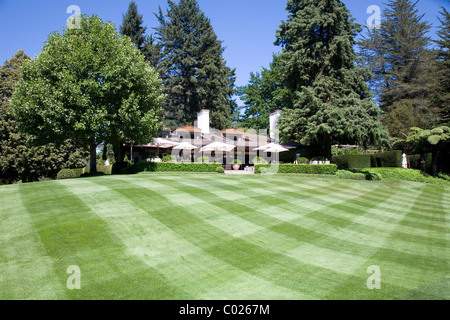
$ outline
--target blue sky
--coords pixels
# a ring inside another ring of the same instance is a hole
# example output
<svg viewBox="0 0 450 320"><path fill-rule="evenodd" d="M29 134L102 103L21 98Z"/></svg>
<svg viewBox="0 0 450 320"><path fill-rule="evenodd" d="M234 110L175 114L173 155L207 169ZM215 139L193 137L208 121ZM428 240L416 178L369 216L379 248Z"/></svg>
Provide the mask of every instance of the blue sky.
<svg viewBox="0 0 450 320"><path fill-rule="evenodd" d="M262 67L267 67L272 59L272 53L280 51L279 47L273 45L275 34L282 20L286 19L287 14L285 10L286 0L198 0L200 7L210 19L219 39L223 41L226 48L224 55L229 67L236 68L237 80L235 85L244 85L248 82L250 72L260 71ZM13 56L19 49L23 49L27 54L33 57L40 52L43 44L50 32L61 31L70 15L65 12L70 5L76 5L80 7L82 13L91 14L97 14L104 20L112 21L118 28L122 21L122 16L128 8L129 0L67 0L29 1L0 0L0 39L2 39L0 50L0 64ZM167 6L167 0L136 0L139 12L144 15L144 23L148 28L147 32L152 32L157 23L153 13L158 11L159 5L164 10ZM364 24L370 15L366 13L368 6L377 5L383 10L386 0L343 0L359 24ZM450 3L446 0L420 0L418 6L421 13L425 14L425 19L435 26L439 25L437 18L441 6L450 9ZM435 28L430 35L434 36Z"/></svg>

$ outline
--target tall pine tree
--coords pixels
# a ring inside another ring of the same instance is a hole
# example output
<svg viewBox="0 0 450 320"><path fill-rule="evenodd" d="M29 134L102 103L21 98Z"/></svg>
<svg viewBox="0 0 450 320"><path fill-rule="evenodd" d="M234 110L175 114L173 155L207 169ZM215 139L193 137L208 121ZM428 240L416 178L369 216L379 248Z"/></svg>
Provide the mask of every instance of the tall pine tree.
<svg viewBox="0 0 450 320"><path fill-rule="evenodd" d="M437 81L436 89L432 98L432 103L439 115L438 122L445 125L450 126L450 14L444 7L442 9L440 20L441 24L439 32L438 31L439 40L435 41L438 46L436 51L435 74Z"/></svg>
<svg viewBox="0 0 450 320"><path fill-rule="evenodd" d="M378 143L387 136L385 129L378 120L378 109L374 103L364 77L363 71L355 66L356 56L354 51L355 37L360 28L353 21L348 10L340 0L289 0L287 4L288 19L281 24L277 34L277 40L275 44L280 45L283 49L279 56L283 76L292 103L291 107L284 108L279 121L280 138L285 141L292 140L304 143L322 142L324 156L331 159L331 143L356 143L365 145Z"/></svg>
<svg viewBox="0 0 450 320"><path fill-rule="evenodd" d="M393 137L404 138L409 132L410 125L423 128L429 127L433 120L433 114L430 110L429 97L433 83L432 67L433 57L431 53L427 48L430 43L427 33L431 27L423 19L423 15L419 14L416 6L418 1L404 0L390 0L385 10L380 29L369 30L360 43L361 53L366 65L371 69L373 75L370 83L375 91L381 108L384 112L383 119Z"/></svg>
<svg viewBox="0 0 450 320"><path fill-rule="evenodd" d="M123 16L123 20L122 24L120 28L120 34L125 35L131 38L132 42L142 51L144 47L146 40L145 33L147 28L143 26L143 16L138 13L137 4L132 0L129 5L127 13Z"/></svg>
<svg viewBox="0 0 450 320"><path fill-rule="evenodd" d="M162 57L158 67L164 84L167 100L165 109L168 126L176 126L195 122L198 113L201 109L209 109L211 116L211 125L218 129L223 129L230 125L231 116L235 102L231 99L234 92L235 71L227 67L223 55L224 50L222 42L218 40L210 21L200 9L196 0L180 0L178 4L168 0L168 12L164 15L161 8L157 16L159 20L159 26L155 28L157 37L162 48Z"/></svg>

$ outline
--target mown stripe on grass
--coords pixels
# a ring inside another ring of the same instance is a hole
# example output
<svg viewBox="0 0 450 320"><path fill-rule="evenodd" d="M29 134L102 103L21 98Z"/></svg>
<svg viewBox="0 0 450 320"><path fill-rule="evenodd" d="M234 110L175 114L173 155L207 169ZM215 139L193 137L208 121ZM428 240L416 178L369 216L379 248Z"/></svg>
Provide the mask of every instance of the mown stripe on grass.
<svg viewBox="0 0 450 320"><path fill-rule="evenodd" d="M435 272L441 277L436 280L440 280L448 277L448 273L447 273L450 269L450 252L447 247L447 252L437 251L436 248L436 240L432 237L423 238L423 246L420 251L416 248L412 248L412 253L419 254L423 257L420 260L416 261L416 265L420 268L423 273L429 270L435 269L436 265L434 262L436 261L436 253L441 255L439 266L440 272ZM431 204L435 209L437 215L441 215L444 211L440 201L436 201ZM375 253L372 257L373 261L378 259L382 260L385 254L384 250L380 249L379 251ZM419 201L422 198L427 197L428 190L430 187L424 185L422 194L418 197ZM443 235L444 239L448 242L448 233ZM410 212L414 212L415 203L414 201ZM395 238L398 234L392 233L392 238ZM412 277L409 274L405 277ZM430 230L430 234L435 232ZM428 276L423 278L429 279ZM398 228L401 228L400 223ZM418 274L423 276L421 273ZM389 274L386 276L389 277ZM420 285L424 285L423 283Z"/></svg>
<svg viewBox="0 0 450 320"><path fill-rule="evenodd" d="M240 238L233 237L207 223L196 215L183 207L179 207L177 211L171 213L169 218L164 212L148 212L190 242L202 248L207 252L222 260L258 277L279 285L302 292L310 297L325 296L330 287L339 284L342 274L323 268L302 263L297 260L250 243ZM371 293L360 286L366 280L358 276L353 276L353 281L348 285L354 289L348 293L351 297L356 295L370 297ZM142 205L145 201L145 192L140 188L136 188L135 195L137 204ZM392 286L389 294L405 292L403 287ZM179 220L185 223L174 223L174 220ZM309 287L314 283L314 288ZM192 193L196 194L198 190Z"/></svg>
<svg viewBox="0 0 450 320"><path fill-rule="evenodd" d="M259 242L260 243L256 242L258 245L267 249L267 247L273 248L273 242L274 238L273 234L269 231L262 231L262 232L266 238L270 239L269 241L265 242L264 241L264 237L261 237ZM190 182L189 184L191 189L195 195L197 197L203 193L209 193L204 191L202 192L199 191L198 188L194 188ZM244 240L249 242L256 243L252 241L253 234L249 234L248 236L244 237ZM283 252L283 246L279 247L274 249L278 252ZM186 190L185 189L184 187L180 187L179 184L178 185L174 185L174 187L176 187L182 190ZM341 269L340 269L336 272L346 272ZM246 208L246 211L250 211L253 209ZM360 258L360 261L365 261L365 257L361 260ZM267 242L271 243L268 247ZM352 268L356 265L352 264ZM355 260L358 260L358 257L356 257ZM185 182L180 183L184 185ZM355 266L358 268L359 266L360 265ZM275 246L276 248L276 243Z"/></svg>
<svg viewBox="0 0 450 320"><path fill-rule="evenodd" d="M67 268L72 265L77 265L81 270L81 290L71 290L65 289L65 294L72 299L157 299L162 296L169 298L187 298L191 297L178 288L170 284L161 273L149 267L134 256L127 254L126 248L107 226L104 221L88 208L81 199L70 192L63 184L72 182L53 182L38 185L20 185L19 189L24 206L29 214L45 248L46 254L53 259L53 269L59 283L64 287L68 277Z"/></svg>
<svg viewBox="0 0 450 320"><path fill-rule="evenodd" d="M260 208L254 205L250 208L245 206L241 204L238 211L232 214L238 214L242 217L255 223L261 223L261 221L265 221L264 226L266 227L272 224L280 223L281 221L267 219L267 217L260 218L258 213L251 215L256 217L251 220L250 218L248 212L252 212L252 209L261 212ZM370 228L366 228L365 232L372 233L376 233L377 237L377 241L366 241L366 246L369 242L369 246L379 246L380 239L384 236L388 236L390 231L394 228L390 225L388 230L380 233L380 229L371 230ZM320 221L317 225L313 226L314 229L319 230L318 234L325 234L329 236L330 231L325 229L323 224L327 222ZM197 197L202 194L197 187L195 189L191 183L187 182L189 184L191 191L197 190L193 193ZM226 207L229 203L218 200L214 200L214 204L219 207L221 206ZM212 199L215 195L210 195L210 192L204 190L203 193L207 198L204 200L211 202L208 198ZM280 210L278 206L267 206L267 212ZM173 186L176 187L180 190L185 190L185 188L180 186L180 182ZM338 227L342 232L344 234L349 231L341 226L342 227ZM299 224L304 223L305 217L299 218ZM407 252L408 248L400 249L400 252ZM390 248L394 251L399 250L398 248ZM335 239L338 240L342 238L342 236ZM348 239L349 241L353 241L352 239ZM370 210L366 213L370 213L371 208ZM295 220L290 222L295 223ZM333 228L330 232L333 233ZM181 183L181 184L185 184L186 182ZM308 226L311 228L311 225Z"/></svg>
<svg viewBox="0 0 450 320"><path fill-rule="evenodd" d="M202 250L204 258L199 255L186 255L183 261L179 262L181 270L194 267L191 271L201 274L211 261L220 261L221 265L208 269L215 274L219 271L221 277L227 281L218 281L207 274L203 280L197 275L198 281L207 281L202 285L209 290L202 294L202 298L210 297L209 295L217 296L217 292L221 292L222 297L230 299L238 292L237 288L242 286L241 279L247 279L247 290L237 295L242 299L252 298L275 299L306 299L315 297L298 290L294 287L288 287L275 283L271 279L263 278L244 269L238 263L229 264L213 252L217 245L225 245L235 237L211 225L198 216L203 210L185 205L185 199L191 195L180 193L178 199L167 199L163 193L159 196L167 202L166 208L160 209L154 209L151 204L153 200L148 197L149 192L154 192L150 185L146 187L141 184L123 182L128 187L114 190L125 196L133 195L130 199L140 208L147 211L150 216L157 219L186 241ZM178 270L166 270L171 268L170 263L158 265L170 274ZM235 247L236 254L240 254L239 249ZM182 276L183 272L178 271L178 277ZM198 286L199 282L190 285ZM202 267L203 262L208 264ZM235 287L230 284L235 284Z"/></svg>
<svg viewBox="0 0 450 320"><path fill-rule="evenodd" d="M329 205L321 204L340 203L344 202L341 196L332 194L325 191L327 197L333 199L330 201L326 198L319 196L322 200L317 202L318 196L313 192L325 192L322 190L317 190L313 189L309 194L298 194L291 192L281 192L275 196L280 199L285 199L284 208L301 208L302 216L301 215L302 224L308 218L307 213L313 212L313 219L320 215L320 212L329 212ZM387 230L392 230L391 224L395 225L404 218L397 214L396 219L391 219L388 215L389 224L382 222L383 214L380 216L379 210L375 207L370 209L370 217L358 216L356 221L353 213L350 214L345 211L339 211L335 206L332 215L339 215L339 219L345 219L352 223L351 228L357 232L376 233L378 237ZM253 205L252 208L256 208L260 212L273 215L277 212L276 217L285 221L291 221L295 219L295 215L286 214L286 210L281 210L282 205L278 205L275 210L273 206L262 207L259 205ZM380 190L373 190L364 194L364 198L367 198L378 206L384 202L396 197L401 199L404 195L394 195L388 194L392 198L386 197L386 193L380 193L377 197L373 197L375 192ZM236 187L238 192L253 194L258 194L259 189L253 188L247 188L249 191ZM442 243L436 242L436 245L440 245L443 249L448 247L447 242ZM270 196L264 196L259 203L264 203L265 200L271 201ZM356 205L354 210L366 210L366 206L360 206ZM245 198L234 201L241 203L245 209ZM407 234L403 234L403 238L409 242L411 237ZM277 190L277 185L269 185L269 190ZM321 223L327 223L328 214L325 219L321 219ZM441 235L438 235L435 240L441 239ZM342 223L338 228L342 231ZM357 196L362 198L362 192ZM345 229L347 233L353 230ZM220 197L220 190L216 194ZM213 193L214 189L208 188ZM213 184L218 185L217 181ZM377 213L374 217L373 213ZM391 249L395 250L395 246Z"/></svg>
<svg viewBox="0 0 450 320"><path fill-rule="evenodd" d="M95 194L84 200L111 228L122 241L127 245L129 253L133 254L149 265L156 268L165 275L167 280L175 284L191 295L195 299L206 298L214 292L224 299L236 298L236 292L229 288L230 292L218 288L226 287L240 278L247 278L254 283L253 294L247 292L247 296L256 299L261 292L270 291L271 298L286 299L302 298L302 296L285 288L278 288L272 284L262 281L251 275L244 276L242 271L230 265L225 264L220 260L206 253L199 248L186 241L150 215L146 211L161 211L169 215L172 210L177 210L176 206L171 206L169 201L160 194L172 193L170 188L164 187L159 191L152 182L150 190L141 188L145 194L145 202L151 205L140 208L131 199L135 197L136 193L134 188L130 188L129 184L114 179L90 181L91 185L109 186L109 191L105 194ZM189 202L189 199L184 199L184 203ZM116 208L123 208L119 212ZM73 193L79 188L74 188ZM211 288L216 288L215 292Z"/></svg>
<svg viewBox="0 0 450 320"><path fill-rule="evenodd" d="M10 300L23 299L65 299L66 295L60 283L56 281L53 269L53 259L46 254L45 249L38 234L35 230L30 216L23 206L19 190L19 185L4 187L0 192L0 282L0 299Z"/></svg>

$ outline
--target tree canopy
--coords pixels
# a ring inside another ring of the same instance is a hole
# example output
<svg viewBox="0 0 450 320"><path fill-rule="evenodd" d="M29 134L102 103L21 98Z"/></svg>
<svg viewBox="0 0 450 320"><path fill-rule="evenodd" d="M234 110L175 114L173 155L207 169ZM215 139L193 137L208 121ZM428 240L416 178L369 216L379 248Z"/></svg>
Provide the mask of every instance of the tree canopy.
<svg viewBox="0 0 450 320"><path fill-rule="evenodd" d="M70 138L79 146L88 147L91 155L91 173L96 171L96 147L103 142L115 142L124 139L137 142L147 142L161 127L161 107L163 100L161 84L157 74L144 58L128 37L120 36L115 30L115 26L108 22L104 22L97 16L81 16L80 29L63 29L62 34L55 32L50 34L41 53L35 60L23 64L23 78L18 84L13 96L14 114L21 130L28 134L34 143L60 142Z"/></svg>
<svg viewBox="0 0 450 320"><path fill-rule="evenodd" d="M223 57L224 48L222 42L218 40L210 21L200 9L196 0L180 0L178 4L169 0L167 13L163 14L161 8L158 15L159 25L156 29L155 35L162 49L160 62L158 68L162 77L167 98L165 109L166 124L170 126L177 126L192 123L196 120L198 112L202 109L210 109L211 125L219 130L230 126L231 116L235 103L232 97L234 90L235 72L228 67Z"/></svg>
<svg viewBox="0 0 450 320"><path fill-rule="evenodd" d="M368 30L367 34L359 44L361 48L361 54L365 64L372 72L372 76L369 82L377 97L384 114L383 119L389 130L391 136L403 138L407 135L411 125L417 127L427 128L433 125L435 115L430 108L430 93L435 83L432 69L434 57L428 47L430 40L427 34L431 26L423 19L424 15L419 14L417 8L417 1L405 0L390 0L383 13L384 18L379 29ZM411 117L404 123L404 119L409 114L404 112L406 106L412 106Z"/></svg>
<svg viewBox="0 0 450 320"><path fill-rule="evenodd" d="M4 65L0 67L0 139L0 183L10 183L18 181L27 182L36 181L41 178L46 177L55 177L58 171L64 168L75 168L84 167L86 163L86 153L83 149L77 148L69 139L60 144L47 144L42 146L32 147L28 145L28 137L19 131L16 121L12 114L10 103L15 85L21 78L21 67L24 61L31 61L31 58L20 49L10 60L6 61Z"/></svg>
<svg viewBox="0 0 450 320"><path fill-rule="evenodd" d="M363 70L357 68L355 64L357 57L354 51L355 37L360 28L354 22L346 6L339 0L289 0L287 4L288 19L281 24L277 34L276 44L281 46L283 50L279 55L280 65L292 106L283 109L279 122L281 140L287 141L292 140L299 142L306 143L321 141L324 146L324 156L331 158L331 142L340 143L376 144L387 137L385 129L378 120L379 111L374 102L364 78Z"/></svg>

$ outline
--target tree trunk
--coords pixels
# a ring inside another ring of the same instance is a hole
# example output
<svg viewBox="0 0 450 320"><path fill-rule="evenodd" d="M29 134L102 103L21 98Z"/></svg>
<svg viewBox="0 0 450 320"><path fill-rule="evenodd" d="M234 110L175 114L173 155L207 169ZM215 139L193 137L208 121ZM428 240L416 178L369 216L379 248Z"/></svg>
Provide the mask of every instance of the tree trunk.
<svg viewBox="0 0 450 320"><path fill-rule="evenodd" d="M90 149L90 174L94 174L97 173L96 162L96 144L93 142L91 142Z"/></svg>
<svg viewBox="0 0 450 320"><path fill-rule="evenodd" d="M432 152L432 159L431 172L433 176L436 176L438 169L438 151L436 147L433 147Z"/></svg>
<svg viewBox="0 0 450 320"><path fill-rule="evenodd" d="M327 160L331 161L332 156L331 145L331 137L329 133L324 133L323 138L323 151L324 155L327 159Z"/></svg>
<svg viewBox="0 0 450 320"><path fill-rule="evenodd" d="M120 162L124 161L124 156L123 149L122 145L123 145L122 141L114 141L113 146L113 150L115 162Z"/></svg>
<svg viewBox="0 0 450 320"><path fill-rule="evenodd" d="M420 154L419 163L419 167L422 172L425 172L425 158L423 153Z"/></svg>

